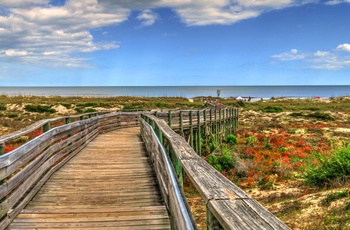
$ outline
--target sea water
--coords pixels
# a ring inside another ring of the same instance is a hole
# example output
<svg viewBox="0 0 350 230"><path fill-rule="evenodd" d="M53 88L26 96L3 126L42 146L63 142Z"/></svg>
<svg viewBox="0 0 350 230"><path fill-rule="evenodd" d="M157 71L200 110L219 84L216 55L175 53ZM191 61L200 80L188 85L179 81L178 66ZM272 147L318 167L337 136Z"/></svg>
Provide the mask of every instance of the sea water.
<svg viewBox="0 0 350 230"><path fill-rule="evenodd" d="M328 98L333 97L346 96L350 95L350 86L346 85L328 86L321 85L323 86L112 86L64 87L0 87L0 95L17 96L84 96L101 97L124 96L164 97L182 97L191 98L200 96L227 97L253 97L260 98L283 97L309 98L316 97Z"/></svg>

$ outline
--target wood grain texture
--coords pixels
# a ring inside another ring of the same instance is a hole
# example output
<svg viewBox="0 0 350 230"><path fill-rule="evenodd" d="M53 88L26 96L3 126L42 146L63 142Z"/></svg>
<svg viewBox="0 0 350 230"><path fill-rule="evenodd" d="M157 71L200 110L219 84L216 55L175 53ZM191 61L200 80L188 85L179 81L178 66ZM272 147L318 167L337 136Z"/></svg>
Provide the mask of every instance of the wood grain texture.
<svg viewBox="0 0 350 230"><path fill-rule="evenodd" d="M152 120L152 124L155 124L156 128L162 133L162 138L166 140L170 145L177 158L181 163L183 169L203 198L208 208L224 229L250 229L254 230L267 229L273 229L277 230L290 228L282 222L251 197L221 174L199 156L183 138L172 130L165 121L156 117L151 115L147 115L147 119ZM151 139L149 130L142 129L144 139ZM152 143L146 147L155 148Z"/></svg>
<svg viewBox="0 0 350 230"><path fill-rule="evenodd" d="M139 128L126 128L100 135L86 146L83 150L64 165L60 170L53 174L32 200L19 214L8 227L8 229L88 229L170 229L169 218L158 189L154 173L151 167L139 136Z"/></svg>

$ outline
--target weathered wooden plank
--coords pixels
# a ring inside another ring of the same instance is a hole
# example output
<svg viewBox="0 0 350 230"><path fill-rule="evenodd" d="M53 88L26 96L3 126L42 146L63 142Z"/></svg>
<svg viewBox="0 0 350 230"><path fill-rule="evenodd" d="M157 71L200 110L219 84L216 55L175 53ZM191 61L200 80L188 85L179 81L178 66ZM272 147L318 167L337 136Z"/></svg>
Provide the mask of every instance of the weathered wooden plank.
<svg viewBox="0 0 350 230"><path fill-rule="evenodd" d="M0 199L1 199L16 187L25 179L30 175L32 175L35 170L44 162L51 156L51 154L56 152L60 149L62 149L69 144L73 142L78 140L87 134L93 132L93 130L97 128L93 126L90 128L63 141L55 144L41 154L39 156L37 152L34 153L38 156L35 159L29 163L25 168L21 170L7 181L7 182L0 186ZM18 169L16 167L12 168L13 167L9 167L6 172L5 176L7 176L12 175L10 174L14 172ZM23 162L26 163L26 161Z"/></svg>
<svg viewBox="0 0 350 230"><path fill-rule="evenodd" d="M47 145L52 143L53 137L54 136L71 129L77 127L85 127L87 124L97 122L97 118L90 118L92 119L72 123L59 127L54 128L38 137L37 137L25 144L21 146L14 150L10 153L0 156L0 169L9 166L29 152L33 151L34 148L39 148L44 149Z"/></svg>
<svg viewBox="0 0 350 230"><path fill-rule="evenodd" d="M138 229L136 225L147 226L153 229L161 228L169 229L169 218L166 210L162 203L159 192L156 188L155 175L147 164L146 152L140 153L143 148L142 143L139 138L122 138L118 141L115 134L110 133L105 137L114 142L108 141L109 145L105 144L101 134L96 142L101 141L101 144L92 144L87 147L60 170L55 173L38 193L39 185L24 199L30 199L37 193L31 202L27 205L28 211L23 211L8 228L11 229L20 228L25 229L45 227L49 228L65 226L71 228L98 229L103 227L104 229L127 226ZM101 161L101 165L95 166L93 159ZM127 159L126 164L121 163L123 159ZM72 144L72 149L79 147ZM129 147L124 143L130 143ZM77 168L80 164L83 168ZM105 152L103 148L109 149ZM138 135L133 131L133 135ZM136 162L132 166L132 161ZM13 215L18 214L13 211ZM103 162L107 162L105 166ZM133 144L134 139L136 144Z"/></svg>
<svg viewBox="0 0 350 230"><path fill-rule="evenodd" d="M227 229L289 229L288 227L247 194L241 189L235 185L206 162L198 156L194 150L190 146L182 137L178 135L168 126L166 122L153 116L148 116L148 119L153 120L158 128L162 133L164 139L167 139L180 162L187 175L200 193L207 204L209 209L220 223L223 226ZM144 139L150 138L147 131Z"/></svg>
<svg viewBox="0 0 350 230"><path fill-rule="evenodd" d="M32 198L41 187L51 175L54 172L58 169L71 158L83 148L84 148L87 143L88 143L90 139L93 139L96 135L97 132L94 132L89 134L89 135L85 137L85 143L78 148L77 148L72 152L63 160L48 171L44 176L40 178L39 182L37 182L32 190L28 193L26 195L15 208L13 206L23 195L26 192L33 182L34 181L30 182L24 183L20 186L18 188L9 198L4 201L2 201L8 203L8 209L4 211L6 211L8 216L5 220L12 220L23 208ZM38 174L35 174L30 176L30 178L38 178ZM4 221L4 225L6 226L9 222Z"/></svg>
<svg viewBox="0 0 350 230"><path fill-rule="evenodd" d="M152 131L150 126L143 120L141 120L141 124L142 130L141 134L146 145L148 152L152 155L153 163L164 200L168 208L171 218L173 228L178 229L196 229L196 225L187 205L186 205L180 190L177 183L175 175L167 155L166 156L165 150L157 139L154 132ZM161 121L165 122L164 120Z"/></svg>

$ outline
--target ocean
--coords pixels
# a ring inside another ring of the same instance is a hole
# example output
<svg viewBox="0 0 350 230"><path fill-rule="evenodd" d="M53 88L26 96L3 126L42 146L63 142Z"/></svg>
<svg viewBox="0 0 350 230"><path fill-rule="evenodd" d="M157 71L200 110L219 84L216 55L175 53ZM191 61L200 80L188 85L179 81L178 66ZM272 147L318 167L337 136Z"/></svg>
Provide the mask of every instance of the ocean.
<svg viewBox="0 0 350 230"><path fill-rule="evenodd" d="M124 96L164 97L182 97L191 98L199 96L218 96L218 90L221 97L248 97L263 98L280 97L307 98L320 97L324 98L346 96L350 95L350 85L326 86L321 86L107 86L71 87L0 87L0 95L17 96L84 96L101 97Z"/></svg>

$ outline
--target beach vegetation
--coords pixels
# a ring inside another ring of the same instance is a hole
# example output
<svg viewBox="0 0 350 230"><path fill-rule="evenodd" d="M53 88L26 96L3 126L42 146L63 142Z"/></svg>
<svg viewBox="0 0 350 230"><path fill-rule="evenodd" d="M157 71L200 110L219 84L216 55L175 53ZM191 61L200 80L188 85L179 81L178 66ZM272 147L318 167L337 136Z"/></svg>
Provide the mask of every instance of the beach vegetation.
<svg viewBox="0 0 350 230"><path fill-rule="evenodd" d="M212 154L207 157L207 159L208 163L212 165L213 167L219 171L226 171L226 172L230 170L234 167L235 161L235 159L230 155L226 152L223 153L219 155Z"/></svg>
<svg viewBox="0 0 350 230"><path fill-rule="evenodd" d="M7 106L2 104L0 104L0 111L4 111L7 110Z"/></svg>
<svg viewBox="0 0 350 230"><path fill-rule="evenodd" d="M221 104L239 107L239 125L237 131L231 135L237 138L225 138L222 144L214 134L209 134L201 139L203 157L225 176L249 193L293 229L318 229L319 225L327 229L349 229L350 202L348 192L350 172L348 171L350 151L348 147L350 134L350 98L342 98L318 99L299 99L277 98L270 100L257 100L250 102L219 98ZM51 113L28 109L27 105L35 106L46 106L46 110L54 106L61 105L67 108L71 114L79 114L86 113L88 109L114 111L122 108L126 111L135 110L150 111L188 109L202 109L206 106L201 99L190 100L180 97L107 97L103 98L91 97L50 97L18 96L14 97L0 96L0 105L6 105L6 110L0 111L0 127L1 135L10 133L30 125L39 120L59 116L59 112ZM7 153L16 147L16 142L4 146ZM33 137L39 135L43 130L39 130ZM308 213L317 213L316 217ZM317 211L308 212L312 209Z"/></svg>
<svg viewBox="0 0 350 230"><path fill-rule="evenodd" d="M29 104L25 106L24 109L25 110L29 112L46 113L56 113L56 110L52 108L50 107L52 106L39 105L35 105Z"/></svg>
<svg viewBox="0 0 350 230"><path fill-rule="evenodd" d="M7 114L7 117L10 118L15 118L19 117L19 114L14 113L11 113Z"/></svg>
<svg viewBox="0 0 350 230"><path fill-rule="evenodd" d="M263 107L262 111L268 113L278 113L283 111L283 108L279 106L268 106L264 108Z"/></svg>
<svg viewBox="0 0 350 230"><path fill-rule="evenodd" d="M329 206L332 202L340 199L345 198L350 196L350 193L349 189L344 189L344 190L332 192L326 195L326 197L322 199L322 205L325 206ZM349 209L349 207L345 207L345 209Z"/></svg>
<svg viewBox="0 0 350 230"><path fill-rule="evenodd" d="M232 134L229 134L226 138L226 143L228 143L232 145L236 145L238 142L238 141L237 137Z"/></svg>
<svg viewBox="0 0 350 230"><path fill-rule="evenodd" d="M350 146L345 148L339 149L335 151L328 155L315 154L315 163L308 165L305 176L305 183L308 185L318 187L318 188L329 187L335 184L335 183L339 183L344 184L350 181Z"/></svg>
<svg viewBox="0 0 350 230"><path fill-rule="evenodd" d="M86 113L90 113L97 112L97 110L93 108L88 108L83 112Z"/></svg>

